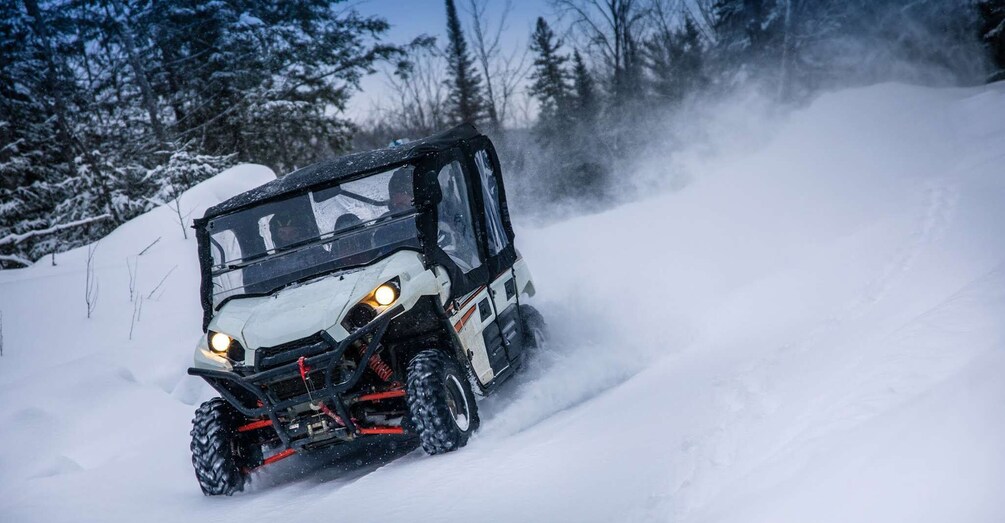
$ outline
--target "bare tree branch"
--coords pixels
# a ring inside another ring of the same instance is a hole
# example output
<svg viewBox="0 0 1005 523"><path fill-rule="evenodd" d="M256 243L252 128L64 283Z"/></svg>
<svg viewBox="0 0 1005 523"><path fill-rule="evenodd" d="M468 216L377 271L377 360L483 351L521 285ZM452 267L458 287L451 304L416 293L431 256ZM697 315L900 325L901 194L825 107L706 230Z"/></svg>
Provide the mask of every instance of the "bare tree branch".
<svg viewBox="0 0 1005 523"><path fill-rule="evenodd" d="M154 295L158 289L159 289L178 266L176 265L170 269L160 281L146 297L147 299L151 299Z"/></svg>
<svg viewBox="0 0 1005 523"><path fill-rule="evenodd" d="M501 92L499 108L499 117L504 126L508 122L511 114L510 108L525 79L533 63L527 60L529 53L529 47L523 46L522 50L516 49L508 56L499 59L499 69L496 75L498 79Z"/></svg>
<svg viewBox="0 0 1005 523"><path fill-rule="evenodd" d="M444 126L447 118L446 111L447 92L445 84L446 65L444 56L434 45L415 49L411 59L411 67L406 71L387 72L385 80L395 96L390 105L376 108L377 118L398 131L422 135L431 134Z"/></svg>
<svg viewBox="0 0 1005 523"><path fill-rule="evenodd" d="M469 0L468 10L472 21L473 46L475 55L486 81L486 93L489 104L489 117L492 124L497 128L507 125L513 99L527 75L531 65L527 62L528 50L527 46L516 46L507 54L502 54L500 41L502 36L508 29L507 24L508 13L512 10L512 2L508 0L503 4L498 23L493 24L489 17L488 10L489 0Z"/></svg>
<svg viewBox="0 0 1005 523"><path fill-rule="evenodd" d="M701 32L706 41L713 45L717 42L717 35L713 28L715 19L713 11L713 5L711 0L696 0L693 2L686 2L683 7L689 12L691 19L695 21L697 26Z"/></svg>
<svg viewBox="0 0 1005 523"><path fill-rule="evenodd" d="M638 87L636 83L640 57L639 44L645 39L647 31L646 23L650 15L650 5L640 0L552 0L552 4L562 13L572 17L572 28L576 29L589 46L597 51L601 59L609 69L609 85L616 100L632 96L632 91Z"/></svg>
<svg viewBox="0 0 1005 523"><path fill-rule="evenodd" d="M144 254L151 248L161 240L161 237L159 237L142 250L139 252L137 256L141 256Z"/></svg>
<svg viewBox="0 0 1005 523"><path fill-rule="evenodd" d="M143 298L141 295L134 303L129 333L128 339L132 341L135 326L139 321L140 316L140 312L142 308Z"/></svg>
<svg viewBox="0 0 1005 523"><path fill-rule="evenodd" d="M138 256L131 261L127 256L126 262L129 275L129 298L130 302L133 302L136 294L136 286L138 274Z"/></svg>
<svg viewBox="0 0 1005 523"><path fill-rule="evenodd" d="M93 260L98 244L97 242L87 246L88 251L85 276L85 301L87 308L87 319L91 318L92 313L96 307L99 291L99 286L97 278L94 272L94 264Z"/></svg>
<svg viewBox="0 0 1005 523"><path fill-rule="evenodd" d="M489 0L469 0L469 13L472 18L472 25L474 37L474 50L486 81L486 93L488 100L488 109L491 125L497 128L501 125L497 107L498 102L493 88L494 78L493 72L490 67L490 63L495 59L499 52L499 40L505 25L506 17L512 6L511 2L507 0L499 24L493 32L489 33L488 21L485 13Z"/></svg>

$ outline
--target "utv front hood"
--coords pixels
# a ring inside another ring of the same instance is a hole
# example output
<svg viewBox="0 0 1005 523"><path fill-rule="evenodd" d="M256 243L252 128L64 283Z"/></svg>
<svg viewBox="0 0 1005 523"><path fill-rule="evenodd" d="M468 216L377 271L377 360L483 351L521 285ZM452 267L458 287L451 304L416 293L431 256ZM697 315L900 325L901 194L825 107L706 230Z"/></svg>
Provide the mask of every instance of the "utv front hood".
<svg viewBox="0 0 1005 523"><path fill-rule="evenodd" d="M236 298L224 304L209 323L209 329L234 337L248 350L253 351L263 347L271 347L313 335L325 329L338 340L348 334L337 324L350 307L354 306L378 286L396 276L401 276L403 285L408 285L420 294L433 294L437 292L431 271L428 282L421 278L416 281L415 276L425 272L419 252L401 251L364 268L331 275L280 290L270 296ZM402 299L408 309L417 297L404 292Z"/></svg>
<svg viewBox="0 0 1005 523"><path fill-rule="evenodd" d="M347 306L357 294L367 292L363 290L356 290L362 280L369 284L370 270L359 270L328 277L302 285L283 289L268 297L253 297L236 299L226 304L217 314L210 328L241 339L245 347L252 349L272 346L311 335L330 328L338 322Z"/></svg>

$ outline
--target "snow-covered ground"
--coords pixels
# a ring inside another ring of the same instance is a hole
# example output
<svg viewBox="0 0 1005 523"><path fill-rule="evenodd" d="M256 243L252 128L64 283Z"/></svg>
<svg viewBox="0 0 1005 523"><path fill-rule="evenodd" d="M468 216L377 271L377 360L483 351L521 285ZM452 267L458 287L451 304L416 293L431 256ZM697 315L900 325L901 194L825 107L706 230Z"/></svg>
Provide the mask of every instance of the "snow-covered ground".
<svg viewBox="0 0 1005 523"><path fill-rule="evenodd" d="M518 231L518 242L537 279L537 303L550 321L554 339L528 372L482 403L483 428L463 451L431 458L418 451L397 450L404 457L353 455L332 466L339 456L293 457L258 475L249 491L231 498L205 498L200 493L189 464L188 433L192 410L212 391L184 373L201 332L194 239L184 239L171 209L160 208L125 225L99 243L94 257L100 297L90 320L84 302L86 249L78 249L24 270L0 272L4 346L0 375L0 521L594 521L991 522L1005 519L1005 83L972 89L931 89L889 84L831 93L784 117L763 118L750 108L718 112L724 124L709 146L675 161L693 180L687 187L594 215ZM210 204L272 178L268 169L242 165L194 188L182 200L183 209L198 215ZM130 339L129 263L137 266L136 295L144 298Z"/></svg>

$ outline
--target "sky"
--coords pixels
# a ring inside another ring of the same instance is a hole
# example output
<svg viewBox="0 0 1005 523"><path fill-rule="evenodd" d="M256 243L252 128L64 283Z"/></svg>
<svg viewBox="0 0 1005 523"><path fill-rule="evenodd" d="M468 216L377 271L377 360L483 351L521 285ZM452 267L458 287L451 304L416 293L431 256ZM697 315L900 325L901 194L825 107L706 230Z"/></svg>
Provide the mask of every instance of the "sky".
<svg viewBox="0 0 1005 523"><path fill-rule="evenodd" d="M390 23L391 28L385 37L386 41L403 44L422 34L435 36L441 46L446 40L445 4L443 0L360 0L353 3L360 14L381 16ZM506 13L506 20L501 42L505 51L525 47L536 17L552 13L552 9L546 0L512 0ZM373 106L390 94L383 73L363 78L361 83L362 91L354 95L347 109L348 116L356 121L365 116ZM489 0L488 14L491 27L496 27L507 4L506 0ZM465 36L470 40L468 26L470 22L469 0L455 0L465 28Z"/></svg>

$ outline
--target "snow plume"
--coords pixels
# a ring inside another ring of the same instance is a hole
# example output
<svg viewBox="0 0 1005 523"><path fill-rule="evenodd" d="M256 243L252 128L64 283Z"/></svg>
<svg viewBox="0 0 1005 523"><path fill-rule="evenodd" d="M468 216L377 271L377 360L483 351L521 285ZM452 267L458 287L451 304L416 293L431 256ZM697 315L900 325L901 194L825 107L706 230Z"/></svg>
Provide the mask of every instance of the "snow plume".
<svg viewBox="0 0 1005 523"><path fill-rule="evenodd" d="M690 183L697 174L687 169L694 157L735 139L762 144L770 130L762 125L835 90L892 81L927 86L971 86L981 84L988 73L987 54L978 37L978 11L971 3L946 0L919 2L874 1L724 0L713 2L613 2L609 10L589 1L556 0L562 17L553 25L568 28L565 37L552 40L554 57L535 54L536 86L547 70L564 68L566 75L538 89L537 100L546 108L531 131L510 131L498 140L510 164L515 204L524 214L546 221L604 209ZM584 80L592 85L593 112L582 109L589 104L577 90ZM615 53L603 43L623 42L623 55ZM584 67L570 65L581 50L586 58ZM743 122L757 122L759 137Z"/></svg>
<svg viewBox="0 0 1005 523"><path fill-rule="evenodd" d="M951 91L887 84L824 94L806 108L758 121L766 112L755 104L723 104L706 123L744 132L709 132L702 146L675 155L693 182L611 210L518 231L518 240L540 283L539 307L547 311L557 338L510 397L496 398L479 443L494 450L511 449L566 468L563 472L541 472L534 485L563 484L564 506L582 507L583 521L937 521L957 518L990 522L1003 515L992 486L1005 463L1004 426L992 414L1005 392L995 374L1005 369L998 350L1005 335L997 316L1005 312L1001 198L1005 193L998 167L1005 131L998 116L1005 108L1003 85ZM532 510L512 509L503 513L533 519ZM530 466L530 459L518 459L507 470ZM541 504L531 488L513 487Z"/></svg>

